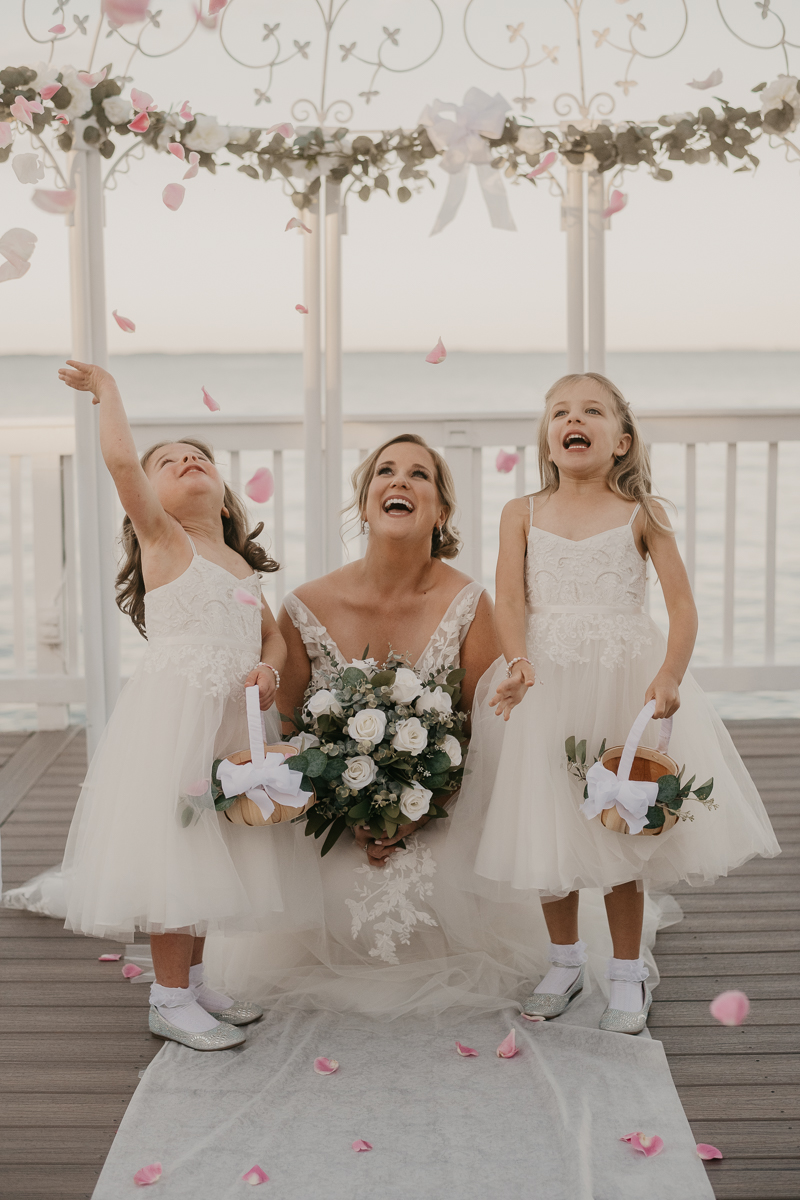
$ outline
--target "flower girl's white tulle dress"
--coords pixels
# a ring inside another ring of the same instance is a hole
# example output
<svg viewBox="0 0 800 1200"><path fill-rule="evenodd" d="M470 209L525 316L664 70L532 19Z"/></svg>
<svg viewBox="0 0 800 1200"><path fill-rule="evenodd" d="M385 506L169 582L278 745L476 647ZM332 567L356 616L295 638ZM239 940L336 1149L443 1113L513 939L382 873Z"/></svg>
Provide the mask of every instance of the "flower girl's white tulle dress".
<svg viewBox="0 0 800 1200"><path fill-rule="evenodd" d="M506 670L503 660L483 680L476 697L468 774L458 805L476 874L470 885L496 896L537 891L543 899L562 896L576 888L608 888L633 880L654 891L682 880L695 884L709 883L756 855L773 856L780 851L762 802L724 726L695 680L687 672L680 687L681 706L675 716L669 755L701 784L713 776L715 811L689 799L683 806L694 817L655 837L615 833L580 813L584 784L568 773L564 744L569 735L587 741L587 765L591 764L605 738L608 746L623 744L644 702L645 691L664 662L666 642L653 620L644 611L646 565L637 549L632 526L637 509L628 524L576 542L534 527L532 499L526 565L528 655L535 664L536 682L505 724L485 703ZM656 747L660 723L649 721L641 744Z"/></svg>
<svg viewBox="0 0 800 1200"><path fill-rule="evenodd" d="M283 909L292 871L292 841L278 830L234 826L196 794L200 780L209 780L213 760L248 746L243 681L260 658L260 578L258 573L242 580L197 553L192 543L194 555L187 570L175 580L146 594L145 603L148 641L141 664L123 690L89 768L70 831L64 862L68 928L92 935L128 939L134 931L195 933L257 927L266 914ZM267 715L268 741L280 740L275 709ZM235 600L238 588L254 596L255 607Z"/></svg>

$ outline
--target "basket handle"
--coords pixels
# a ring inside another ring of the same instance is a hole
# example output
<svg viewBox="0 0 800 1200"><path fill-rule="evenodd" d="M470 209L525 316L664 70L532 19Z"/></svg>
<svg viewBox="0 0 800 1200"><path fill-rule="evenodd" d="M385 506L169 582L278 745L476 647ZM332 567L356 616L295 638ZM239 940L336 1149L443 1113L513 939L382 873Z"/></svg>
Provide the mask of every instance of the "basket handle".
<svg viewBox="0 0 800 1200"><path fill-rule="evenodd" d="M617 779L628 781L636 751L645 728L648 722L653 716L655 710L656 700L651 700L642 709L634 721L624 747L617 773ZM662 720L657 750L663 754L668 750L673 721L672 717Z"/></svg>
<svg viewBox="0 0 800 1200"><path fill-rule="evenodd" d="M260 708L259 691L257 684L246 688L245 687L246 710L251 761L254 766L261 766L265 763L264 742L264 731L263 720Z"/></svg>

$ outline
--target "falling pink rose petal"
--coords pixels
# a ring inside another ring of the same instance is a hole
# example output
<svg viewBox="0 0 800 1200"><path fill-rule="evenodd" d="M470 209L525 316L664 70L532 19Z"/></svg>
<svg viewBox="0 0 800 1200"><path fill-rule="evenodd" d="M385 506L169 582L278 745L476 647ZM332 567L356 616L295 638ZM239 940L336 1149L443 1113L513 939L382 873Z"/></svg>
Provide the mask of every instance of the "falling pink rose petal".
<svg viewBox="0 0 800 1200"><path fill-rule="evenodd" d="M334 1074L339 1069L339 1065L338 1061L322 1057L314 1059L314 1071L319 1074L324 1075Z"/></svg>
<svg viewBox="0 0 800 1200"><path fill-rule="evenodd" d="M69 124L69 119L64 113L58 113L54 118L55 121L65 126Z"/></svg>
<svg viewBox="0 0 800 1200"><path fill-rule="evenodd" d="M164 204L172 211L177 211L182 205L185 195L185 189L181 184L175 183L170 183L164 189L162 193L162 199Z"/></svg>
<svg viewBox="0 0 800 1200"><path fill-rule="evenodd" d="M155 111L157 106L154 104L152 95L134 88L131 91L131 103L135 111L140 112L146 112Z"/></svg>
<svg viewBox="0 0 800 1200"><path fill-rule="evenodd" d="M193 116L189 101L184 101L179 111L179 115L181 119L188 122L193 119Z"/></svg>
<svg viewBox="0 0 800 1200"><path fill-rule="evenodd" d="M455 1044L458 1054L463 1057L478 1057L480 1053L476 1050L465 1046L456 1040Z"/></svg>
<svg viewBox="0 0 800 1200"><path fill-rule="evenodd" d="M628 196L615 188L610 195L610 202L603 212L601 217L605 220L622 210L628 204Z"/></svg>
<svg viewBox="0 0 800 1200"><path fill-rule="evenodd" d="M704 1160L722 1159L724 1157L719 1149L710 1144L698 1143L696 1146L696 1151L699 1157Z"/></svg>
<svg viewBox="0 0 800 1200"><path fill-rule="evenodd" d="M270 127L265 131L265 135L268 135L272 133L278 133L286 139L291 139L295 137L295 131L293 125L289 123L280 123Z"/></svg>
<svg viewBox="0 0 800 1200"><path fill-rule="evenodd" d="M115 25L121 25L142 22L146 17L149 4L149 0L103 0L102 8L109 20Z"/></svg>
<svg viewBox="0 0 800 1200"><path fill-rule="evenodd" d="M526 177L530 179L534 179L549 170L557 160L558 156L555 151L549 151L536 167L529 172Z"/></svg>
<svg viewBox="0 0 800 1200"><path fill-rule="evenodd" d="M23 277L30 269L30 259L34 251L37 241L36 235L27 230L17 227L9 230L0 237L0 258L5 258L5 262L0 264L0 282L15 280Z"/></svg>
<svg viewBox="0 0 800 1200"><path fill-rule="evenodd" d="M167 148L169 152L173 154L179 160L184 161L186 152L184 146L179 142L170 142Z"/></svg>
<svg viewBox="0 0 800 1200"><path fill-rule="evenodd" d="M115 962L121 959L122 955L118 953L116 954L109 953L99 956L98 961L103 962Z"/></svg>
<svg viewBox="0 0 800 1200"><path fill-rule="evenodd" d="M197 797L204 796L208 790L209 784L209 779L200 779L189 785L186 789L186 795Z"/></svg>
<svg viewBox="0 0 800 1200"><path fill-rule="evenodd" d="M371 1151L373 1148L371 1144L364 1140L358 1139L352 1143L352 1149L357 1152Z"/></svg>
<svg viewBox="0 0 800 1200"><path fill-rule="evenodd" d="M710 1004L710 1011L713 1017L722 1024L728 1026L736 1026L741 1025L749 1013L750 1009L750 1000L744 992L736 990L722 992Z"/></svg>
<svg viewBox="0 0 800 1200"><path fill-rule="evenodd" d="M92 88L96 86L106 78L107 73L107 69L103 68L102 70L93 74L86 72L78 72L78 79L86 86Z"/></svg>
<svg viewBox="0 0 800 1200"><path fill-rule="evenodd" d="M291 218L288 222L285 228L285 232L295 228L299 229L309 234L313 231L297 218Z"/></svg>
<svg viewBox="0 0 800 1200"><path fill-rule="evenodd" d="M43 105L37 101L29 101L21 95L17 95L16 99L11 105L9 110L16 119L24 123L30 127L33 127L32 113L38 113L40 114L45 112Z"/></svg>
<svg viewBox="0 0 800 1200"><path fill-rule="evenodd" d="M436 365L442 362L446 357L447 352L440 337L434 349L426 356L425 361L432 364Z"/></svg>
<svg viewBox="0 0 800 1200"><path fill-rule="evenodd" d="M192 6L196 21L208 29L215 29L219 19L217 15L213 16L209 16L203 13L201 9L194 3Z"/></svg>
<svg viewBox="0 0 800 1200"><path fill-rule="evenodd" d="M131 963L130 963L123 966L122 970L122 974L125 978L130 979L134 978L143 973L141 968Z"/></svg>
<svg viewBox="0 0 800 1200"><path fill-rule="evenodd" d="M43 101L46 101L52 98L61 88L62 84L55 82L46 85L39 90ZM62 26L58 32L66 32L65 27ZM54 30L50 30L50 32L54 32Z"/></svg>
<svg viewBox="0 0 800 1200"><path fill-rule="evenodd" d="M508 1059L512 1058L521 1052L516 1046L515 1033L513 1027L508 1036L503 1041L497 1049L496 1053L497 1057Z"/></svg>
<svg viewBox="0 0 800 1200"><path fill-rule="evenodd" d="M62 24L56 24L47 31L55 35L61 35L66 33L66 27ZM59 89L61 85L57 85L56 90L60 90Z"/></svg>
<svg viewBox="0 0 800 1200"><path fill-rule="evenodd" d="M663 1139L657 1135L648 1136L640 1132L637 1132L622 1136L619 1140L629 1143L634 1150L648 1157L653 1157L660 1153L664 1146Z"/></svg>
<svg viewBox="0 0 800 1200"><path fill-rule="evenodd" d="M256 1165L241 1177L243 1181L253 1186L259 1185L269 1181L269 1177L260 1166Z"/></svg>
<svg viewBox="0 0 800 1200"><path fill-rule="evenodd" d="M162 1172L162 1167L160 1163L156 1163L144 1167L137 1171L133 1178L136 1186L146 1186L154 1184L161 1178Z"/></svg>
<svg viewBox="0 0 800 1200"><path fill-rule="evenodd" d="M501 449L498 453L496 459L496 468L499 473L510 473L519 462L520 458L520 454L507 452Z"/></svg>
<svg viewBox="0 0 800 1200"><path fill-rule="evenodd" d="M6 121L0 121L0 148L4 148L8 146L12 143L12 132L10 123Z"/></svg>
<svg viewBox="0 0 800 1200"><path fill-rule="evenodd" d="M220 13L226 6L228 0L209 0L209 15L214 16Z"/></svg>
<svg viewBox="0 0 800 1200"><path fill-rule="evenodd" d="M241 588L236 588L233 592L233 598L239 603L246 606L259 607L259 602L252 594Z"/></svg>
<svg viewBox="0 0 800 1200"><path fill-rule="evenodd" d="M199 154L196 152L190 152L188 160L190 164L189 168L184 174L183 179L185 180L193 178L198 174L199 168Z"/></svg>
<svg viewBox="0 0 800 1200"><path fill-rule="evenodd" d="M274 492L274 479L272 473L268 468L262 467L257 470L245 486L245 494L256 503L263 504L269 501Z"/></svg>
<svg viewBox="0 0 800 1200"><path fill-rule="evenodd" d="M112 314L117 324L122 331L131 333L135 332L136 327L134 322L127 318L118 314L117 310L113 310Z"/></svg>
<svg viewBox="0 0 800 1200"><path fill-rule="evenodd" d="M723 82L723 74L721 69L716 69L710 73L706 79L700 81L696 80L691 81L686 85L698 90L706 90L712 87L716 87Z"/></svg>
<svg viewBox="0 0 800 1200"><path fill-rule="evenodd" d="M34 204L43 211L56 214L63 214L73 211L76 197L76 191L69 189L60 189L52 190L36 189L31 197Z"/></svg>
<svg viewBox="0 0 800 1200"><path fill-rule="evenodd" d="M307 315L309 311L307 307L301 304L297 304L295 307L296 311L304 315Z"/></svg>
<svg viewBox="0 0 800 1200"><path fill-rule="evenodd" d="M134 132L141 133L145 132L149 129L150 121L149 115L145 112L142 112L128 124L128 128Z"/></svg>
<svg viewBox="0 0 800 1200"><path fill-rule="evenodd" d="M207 391L203 385L201 388L204 405L212 412L220 411L220 406Z"/></svg>

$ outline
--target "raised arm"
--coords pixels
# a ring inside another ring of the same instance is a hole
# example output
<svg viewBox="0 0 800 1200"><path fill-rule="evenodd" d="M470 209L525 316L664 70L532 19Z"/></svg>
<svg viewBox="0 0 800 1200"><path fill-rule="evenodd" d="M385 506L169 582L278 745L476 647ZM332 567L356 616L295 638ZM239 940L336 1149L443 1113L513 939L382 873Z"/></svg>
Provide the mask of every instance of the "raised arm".
<svg viewBox="0 0 800 1200"><path fill-rule="evenodd" d="M693 652L698 626L697 613L687 573L672 533L650 528L646 531L645 544L655 567L664 596L669 618L668 643L664 663L645 694L645 702L655 698L656 704L654 719L672 716L680 706L679 688ZM655 506L659 519L666 523L668 518L661 506Z"/></svg>
<svg viewBox="0 0 800 1200"><path fill-rule="evenodd" d="M114 377L107 371L95 365L68 360L68 366L59 370L59 378L73 389L93 393L92 403L100 405L99 424L101 451L125 511L130 518L140 543L154 542L171 533L174 523L165 511L141 466L120 393Z"/></svg>
<svg viewBox="0 0 800 1200"><path fill-rule="evenodd" d="M508 662L527 657L525 621L525 558L527 546L527 523L528 507L523 500L517 499L506 504L501 517L499 550L496 575L495 619L501 650ZM514 664L511 677L501 682L490 702L495 707L495 712L507 721L513 708L520 703L535 680L533 667L527 661L519 661Z"/></svg>

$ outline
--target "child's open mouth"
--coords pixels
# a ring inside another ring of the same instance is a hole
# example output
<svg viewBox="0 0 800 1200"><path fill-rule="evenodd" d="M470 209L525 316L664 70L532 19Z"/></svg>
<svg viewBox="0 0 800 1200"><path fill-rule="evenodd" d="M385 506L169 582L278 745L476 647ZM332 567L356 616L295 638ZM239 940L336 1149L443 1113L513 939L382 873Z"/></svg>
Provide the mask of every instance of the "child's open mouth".
<svg viewBox="0 0 800 1200"><path fill-rule="evenodd" d="M591 444L590 440L582 433L573 432L566 435L562 444L567 451L573 450L580 451L589 449Z"/></svg>

